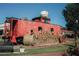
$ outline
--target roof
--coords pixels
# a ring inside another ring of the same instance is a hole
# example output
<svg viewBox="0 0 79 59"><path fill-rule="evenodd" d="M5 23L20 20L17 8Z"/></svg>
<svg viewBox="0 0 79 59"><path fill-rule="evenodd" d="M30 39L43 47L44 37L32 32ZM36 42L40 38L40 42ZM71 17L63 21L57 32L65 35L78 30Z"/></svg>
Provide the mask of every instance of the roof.
<svg viewBox="0 0 79 59"><path fill-rule="evenodd" d="M32 21L35 21L35 20L39 19L39 20L44 17L36 17L32 19ZM50 20L50 18L46 18L46 20ZM45 19L45 18L44 18Z"/></svg>
<svg viewBox="0 0 79 59"><path fill-rule="evenodd" d="M26 19L28 20L23 20L25 21L32 21L36 19L40 19L42 17L36 17L31 20ZM57 24L45 23L46 24L54 25L59 26L62 28L64 28L62 26ZM14 20L20 19L21 21L21 18L15 18L12 20L16 19ZM6 18L9 19L14 18L12 17L8 17L10 18ZM50 20L49 17L48 20Z"/></svg>

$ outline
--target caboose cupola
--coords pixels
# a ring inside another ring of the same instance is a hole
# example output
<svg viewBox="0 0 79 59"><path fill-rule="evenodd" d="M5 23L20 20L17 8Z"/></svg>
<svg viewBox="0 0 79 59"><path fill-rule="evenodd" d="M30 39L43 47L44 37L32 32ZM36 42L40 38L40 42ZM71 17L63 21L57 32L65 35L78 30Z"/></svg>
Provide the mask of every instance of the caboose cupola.
<svg viewBox="0 0 79 59"><path fill-rule="evenodd" d="M31 20L33 21L46 23L50 23L50 18L48 18L48 12L46 11L41 11L41 13L39 17L36 17Z"/></svg>

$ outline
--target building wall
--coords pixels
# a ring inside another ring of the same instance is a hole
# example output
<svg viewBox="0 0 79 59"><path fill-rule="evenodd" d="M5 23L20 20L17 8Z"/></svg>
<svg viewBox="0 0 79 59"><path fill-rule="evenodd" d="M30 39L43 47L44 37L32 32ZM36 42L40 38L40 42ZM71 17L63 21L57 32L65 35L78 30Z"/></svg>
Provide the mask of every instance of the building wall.
<svg viewBox="0 0 79 59"><path fill-rule="evenodd" d="M28 21L22 20L18 20L18 22L17 22L15 27L14 32L18 38L18 36L24 36L26 34L30 34L30 33L32 29L34 33L38 33L38 27L42 27L42 30L45 31L50 31L51 27L52 28L54 29L53 33L55 34L53 35L59 35L59 34L61 31L61 27L58 25L47 24L40 22Z"/></svg>

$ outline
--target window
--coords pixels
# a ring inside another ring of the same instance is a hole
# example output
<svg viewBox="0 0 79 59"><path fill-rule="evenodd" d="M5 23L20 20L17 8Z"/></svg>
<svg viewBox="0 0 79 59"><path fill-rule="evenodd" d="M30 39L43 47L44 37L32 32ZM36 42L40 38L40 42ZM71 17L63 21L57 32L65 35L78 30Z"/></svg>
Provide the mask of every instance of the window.
<svg viewBox="0 0 79 59"><path fill-rule="evenodd" d="M52 33L54 30L53 28L50 29Z"/></svg>
<svg viewBox="0 0 79 59"><path fill-rule="evenodd" d="M33 30L30 31L33 32Z"/></svg>
<svg viewBox="0 0 79 59"><path fill-rule="evenodd" d="M0 30L0 35L4 34L3 33L3 30Z"/></svg>
<svg viewBox="0 0 79 59"><path fill-rule="evenodd" d="M30 30L32 36L34 34L33 30Z"/></svg>
<svg viewBox="0 0 79 59"><path fill-rule="evenodd" d="M42 31L42 27L38 27L38 31Z"/></svg>
<svg viewBox="0 0 79 59"><path fill-rule="evenodd" d="M44 23L48 23L48 20L45 20Z"/></svg>

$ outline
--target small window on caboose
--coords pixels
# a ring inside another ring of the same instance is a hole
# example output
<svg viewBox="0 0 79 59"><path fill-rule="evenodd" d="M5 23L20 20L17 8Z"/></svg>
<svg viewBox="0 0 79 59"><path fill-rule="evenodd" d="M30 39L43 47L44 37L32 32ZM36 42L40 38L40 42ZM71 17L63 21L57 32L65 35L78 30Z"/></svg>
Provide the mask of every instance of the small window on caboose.
<svg viewBox="0 0 79 59"><path fill-rule="evenodd" d="M42 27L38 27L38 31L42 31Z"/></svg>
<svg viewBox="0 0 79 59"><path fill-rule="evenodd" d="M30 31L33 32L33 30Z"/></svg>
<svg viewBox="0 0 79 59"><path fill-rule="evenodd" d="M4 34L3 33L3 30L0 30L0 35Z"/></svg>
<svg viewBox="0 0 79 59"><path fill-rule="evenodd" d="M52 28L49 30L52 32L55 30Z"/></svg>
<svg viewBox="0 0 79 59"><path fill-rule="evenodd" d="M33 30L30 30L32 36L34 34Z"/></svg>

